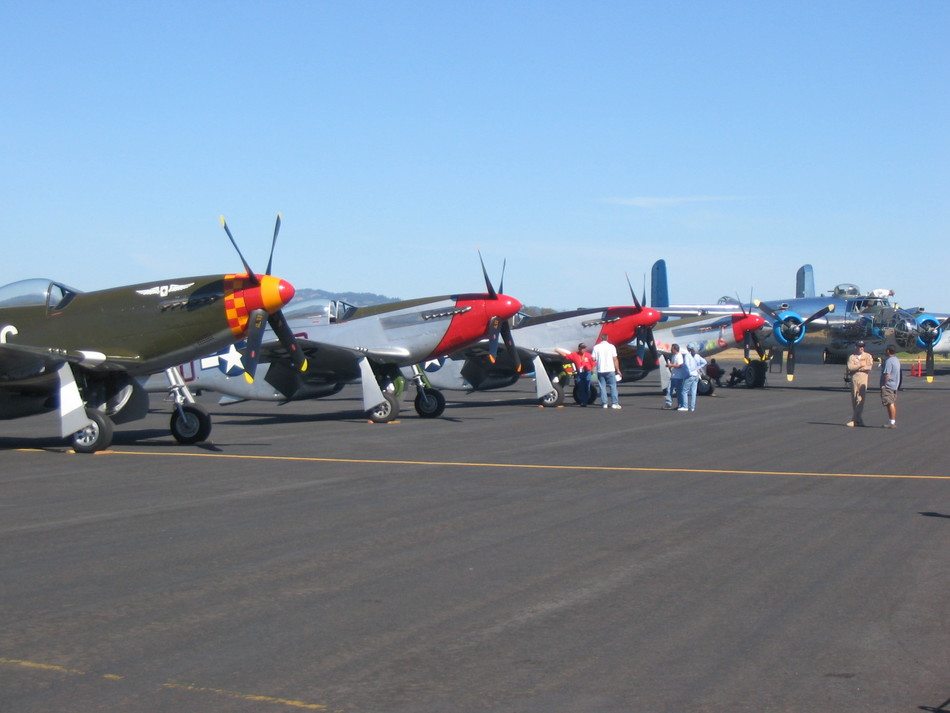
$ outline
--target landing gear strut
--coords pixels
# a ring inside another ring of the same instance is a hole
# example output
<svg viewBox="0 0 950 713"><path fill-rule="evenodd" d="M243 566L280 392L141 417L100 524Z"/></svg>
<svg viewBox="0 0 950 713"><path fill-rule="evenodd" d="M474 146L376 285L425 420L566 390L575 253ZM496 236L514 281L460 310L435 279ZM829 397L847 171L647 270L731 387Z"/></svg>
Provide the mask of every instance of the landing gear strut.
<svg viewBox="0 0 950 713"><path fill-rule="evenodd" d="M171 367L165 371L169 384L169 394L174 403L174 409L171 416L170 429L173 436L180 444L191 444L206 441L210 435L212 428L211 417L204 408L196 403L194 398L184 381L177 367Z"/></svg>
<svg viewBox="0 0 950 713"><path fill-rule="evenodd" d="M442 392L428 385L419 365L412 365L413 374L412 378L417 388L417 394L414 401L414 406L418 415L423 418L437 418L445 411L446 401Z"/></svg>

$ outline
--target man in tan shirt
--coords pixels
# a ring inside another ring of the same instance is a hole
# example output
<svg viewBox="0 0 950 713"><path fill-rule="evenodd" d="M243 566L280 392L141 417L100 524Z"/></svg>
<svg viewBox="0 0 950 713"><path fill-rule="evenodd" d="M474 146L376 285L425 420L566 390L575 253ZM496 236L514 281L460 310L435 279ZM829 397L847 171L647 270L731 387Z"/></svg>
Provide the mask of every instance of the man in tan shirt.
<svg viewBox="0 0 950 713"><path fill-rule="evenodd" d="M873 367L873 357L865 351L865 341L858 341L855 345L855 352L849 356L846 367L847 373L851 380L852 394L852 405L853 409L852 420L845 424L847 427L864 426L862 413L868 385L869 374Z"/></svg>

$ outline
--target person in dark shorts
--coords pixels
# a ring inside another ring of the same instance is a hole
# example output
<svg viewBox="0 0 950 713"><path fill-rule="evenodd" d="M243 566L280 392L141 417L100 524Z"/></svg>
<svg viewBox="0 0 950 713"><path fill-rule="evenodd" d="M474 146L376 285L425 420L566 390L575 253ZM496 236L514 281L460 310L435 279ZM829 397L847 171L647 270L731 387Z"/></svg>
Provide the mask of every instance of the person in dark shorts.
<svg viewBox="0 0 950 713"><path fill-rule="evenodd" d="M888 346L885 351L886 358L883 364L880 383L881 387L881 400L889 419L887 423L883 424L884 428L896 428L896 396L900 385L901 375L901 364L895 355L896 349L892 346Z"/></svg>

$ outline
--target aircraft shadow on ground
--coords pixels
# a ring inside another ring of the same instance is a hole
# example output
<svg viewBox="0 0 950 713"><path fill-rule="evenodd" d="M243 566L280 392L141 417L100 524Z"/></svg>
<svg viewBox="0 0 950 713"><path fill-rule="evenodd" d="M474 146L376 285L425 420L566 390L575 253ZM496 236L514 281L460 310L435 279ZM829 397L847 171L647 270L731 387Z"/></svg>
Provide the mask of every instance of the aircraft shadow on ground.
<svg viewBox="0 0 950 713"><path fill-rule="evenodd" d="M926 711L930 713L950 713L950 708L946 707L950 705L950 698L938 706L937 707L927 706L919 706L919 710Z"/></svg>

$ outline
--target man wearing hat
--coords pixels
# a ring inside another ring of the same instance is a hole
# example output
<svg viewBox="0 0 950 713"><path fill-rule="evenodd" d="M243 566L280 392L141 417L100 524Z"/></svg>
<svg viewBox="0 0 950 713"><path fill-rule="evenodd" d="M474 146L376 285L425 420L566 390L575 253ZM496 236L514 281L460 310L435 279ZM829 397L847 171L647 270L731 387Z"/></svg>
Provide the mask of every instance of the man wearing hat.
<svg viewBox="0 0 950 713"><path fill-rule="evenodd" d="M857 341L855 345L855 352L849 356L846 367L846 375L851 379L852 395L852 403L853 411L851 420L844 425L849 427L864 426L863 419L863 410L870 370L873 368L873 357L865 351L865 341Z"/></svg>
<svg viewBox="0 0 950 713"><path fill-rule="evenodd" d="M556 348L557 352L571 361L574 367L574 378L578 388L577 398L580 406L586 407L590 401L591 375L595 365L594 359L584 342L578 344L577 352L569 352L564 349Z"/></svg>

